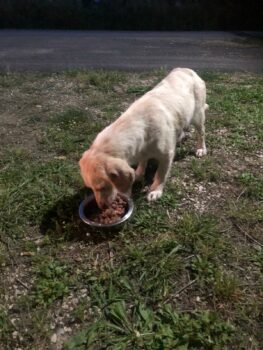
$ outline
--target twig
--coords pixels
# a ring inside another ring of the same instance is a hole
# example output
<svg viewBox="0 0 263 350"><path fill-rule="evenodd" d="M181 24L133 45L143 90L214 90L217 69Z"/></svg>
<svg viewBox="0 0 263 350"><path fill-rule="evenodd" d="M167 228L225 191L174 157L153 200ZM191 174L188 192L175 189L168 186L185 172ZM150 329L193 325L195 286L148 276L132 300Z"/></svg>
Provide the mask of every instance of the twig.
<svg viewBox="0 0 263 350"><path fill-rule="evenodd" d="M238 229L245 237L250 239L250 240L256 244L261 247L263 247L263 244L261 243L252 236L249 234L244 230L236 223L234 221L234 227L235 225L237 229L238 227Z"/></svg>
<svg viewBox="0 0 263 350"><path fill-rule="evenodd" d="M16 278L16 281L20 284L25 288L28 290L29 288L27 285L18 278Z"/></svg>
<svg viewBox="0 0 263 350"><path fill-rule="evenodd" d="M188 284L183 287L177 292L168 297L164 302L165 305L172 297L178 298L176 297L179 297L180 294L191 286L195 283L196 283L197 279L193 279L195 280L190 281Z"/></svg>
<svg viewBox="0 0 263 350"><path fill-rule="evenodd" d="M108 248L109 258L111 266L113 266L113 262L114 254L112 250L112 247L109 241L108 246Z"/></svg>
<svg viewBox="0 0 263 350"><path fill-rule="evenodd" d="M168 208L166 212L169 219L170 221L171 219L171 217L169 211L168 210Z"/></svg>
<svg viewBox="0 0 263 350"><path fill-rule="evenodd" d="M262 283L257 283L251 284L251 282L247 283L240 284L241 287L251 287L249 288L254 287L261 287L262 289Z"/></svg>
<svg viewBox="0 0 263 350"><path fill-rule="evenodd" d="M94 266L94 268L96 268L98 264L99 255L97 252L96 257L93 264Z"/></svg>
<svg viewBox="0 0 263 350"><path fill-rule="evenodd" d="M236 202L238 202L241 196L246 192L246 187L245 190L244 188L238 196L236 200Z"/></svg>
<svg viewBox="0 0 263 350"><path fill-rule="evenodd" d="M179 290L175 295L175 297L177 297L184 291L195 283L196 283L197 279L195 279L191 281L186 285Z"/></svg>
<svg viewBox="0 0 263 350"><path fill-rule="evenodd" d="M183 259L183 261L189 260L190 259L196 256L197 255L194 254L190 255Z"/></svg>

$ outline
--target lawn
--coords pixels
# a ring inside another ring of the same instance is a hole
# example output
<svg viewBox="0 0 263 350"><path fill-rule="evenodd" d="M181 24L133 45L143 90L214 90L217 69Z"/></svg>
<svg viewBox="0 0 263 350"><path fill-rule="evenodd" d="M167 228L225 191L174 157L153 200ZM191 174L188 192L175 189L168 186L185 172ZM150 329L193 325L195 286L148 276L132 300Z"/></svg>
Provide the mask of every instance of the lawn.
<svg viewBox="0 0 263 350"><path fill-rule="evenodd" d="M79 174L78 160L100 130L117 117L137 98L147 91L166 74L165 70L136 73L99 71L73 71L57 74L40 74L35 73L0 75L1 136L0 141L0 231L0 267L1 271L0 294L0 348L5 350L22 349L34 350L51 349L115 349L181 350L192 349L262 349L263 339L263 170L263 75L253 75L246 73L232 73L198 72L207 84L209 109L206 122L208 155L200 160L193 155L194 133L177 149L177 155L163 198L149 206L139 184L134 187L135 214L120 232L106 233L91 232L78 218L78 206L86 191Z"/></svg>

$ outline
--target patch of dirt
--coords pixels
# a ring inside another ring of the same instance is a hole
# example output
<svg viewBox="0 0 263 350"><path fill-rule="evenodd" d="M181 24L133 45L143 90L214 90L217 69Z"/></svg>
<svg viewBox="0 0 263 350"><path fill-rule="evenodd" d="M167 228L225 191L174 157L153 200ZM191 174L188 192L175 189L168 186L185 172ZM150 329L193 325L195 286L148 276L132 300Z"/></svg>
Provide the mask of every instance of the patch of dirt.
<svg viewBox="0 0 263 350"><path fill-rule="evenodd" d="M43 131L39 126L47 121L45 120L68 109L83 109L88 108L89 100L88 96L78 93L78 83L65 79L63 76L55 75L48 79L44 79L37 76L32 82L31 77L24 81L21 86L12 88L0 87L1 121L0 142L0 146L5 147L5 145L17 147L22 147L34 153L40 140L44 137Z"/></svg>

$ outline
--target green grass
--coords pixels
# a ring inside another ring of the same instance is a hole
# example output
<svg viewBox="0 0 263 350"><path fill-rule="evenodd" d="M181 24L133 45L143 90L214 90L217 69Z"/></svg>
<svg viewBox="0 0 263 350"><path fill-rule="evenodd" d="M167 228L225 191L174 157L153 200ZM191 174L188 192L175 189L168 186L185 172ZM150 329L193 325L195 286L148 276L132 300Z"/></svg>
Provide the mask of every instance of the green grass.
<svg viewBox="0 0 263 350"><path fill-rule="evenodd" d="M163 70L138 73L76 70L58 74L12 74L0 76L0 88L5 134L1 140L0 175L0 266L1 272L0 295L0 348L9 350L19 348L28 350L49 348L82 349L261 349L262 337L263 260L262 245L263 212L262 207L262 170L259 165L262 157L263 76L244 73L231 73L199 72L207 84L209 109L206 122L208 155L200 160L193 157L194 137L190 138L179 148L163 198L149 206L139 184L134 187L135 213L120 232L99 233L90 230L78 219L78 206L86 192L79 174L78 160L99 131L115 119L127 106L157 83L167 72ZM10 88L15 102L10 103ZM149 174L155 168L153 163L149 168Z"/></svg>
<svg viewBox="0 0 263 350"><path fill-rule="evenodd" d="M80 333L68 342L65 348L66 350L75 349L92 349L103 348L106 343L108 349L174 349L212 349L217 347L223 349L225 344L229 341L234 330L230 324L222 322L213 314L206 312L198 313L191 315L179 314L174 311L171 306L167 305L154 311L143 304L137 303L132 307L128 307L124 301L118 301L113 303L105 309L100 319L86 331Z"/></svg>
<svg viewBox="0 0 263 350"><path fill-rule="evenodd" d="M262 176L259 175L258 177L249 172L244 172L239 176L239 180L240 182L244 187L244 195L248 196L249 197L255 198L259 200L263 200L263 176L261 175Z"/></svg>
<svg viewBox="0 0 263 350"><path fill-rule="evenodd" d="M196 159L193 159L191 163L191 170L193 175L198 182L203 182L201 181L210 182L218 182L222 176L222 173L220 172L220 168L222 165L218 160L211 157L209 159L205 159L205 158L200 160Z"/></svg>
<svg viewBox="0 0 263 350"><path fill-rule="evenodd" d="M31 296L33 304L46 306L52 304L56 300L63 297L69 293L70 275L69 271L69 267L54 260L50 260L52 261L42 262L40 266L38 266L36 272L35 270L36 279L33 287L33 291Z"/></svg>

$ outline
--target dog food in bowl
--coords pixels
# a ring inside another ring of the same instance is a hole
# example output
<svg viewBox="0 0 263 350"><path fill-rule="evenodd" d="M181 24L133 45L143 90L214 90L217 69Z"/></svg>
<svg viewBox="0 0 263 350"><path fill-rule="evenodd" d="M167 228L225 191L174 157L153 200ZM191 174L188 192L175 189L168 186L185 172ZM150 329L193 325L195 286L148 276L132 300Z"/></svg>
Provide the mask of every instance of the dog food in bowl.
<svg viewBox="0 0 263 350"><path fill-rule="evenodd" d="M127 207L127 203L126 200L119 195L117 195L116 199L112 202L111 206L107 208L102 210L97 207L97 206L92 210L88 212L88 210L87 209L85 213L87 218L92 221L96 223L103 224L111 224L118 221L125 215Z"/></svg>

